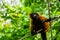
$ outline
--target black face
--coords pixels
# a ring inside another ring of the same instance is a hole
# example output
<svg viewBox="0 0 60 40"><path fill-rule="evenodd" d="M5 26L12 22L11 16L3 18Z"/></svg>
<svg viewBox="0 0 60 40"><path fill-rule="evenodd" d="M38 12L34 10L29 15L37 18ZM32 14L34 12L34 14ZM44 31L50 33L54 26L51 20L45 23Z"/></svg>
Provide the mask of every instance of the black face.
<svg viewBox="0 0 60 40"><path fill-rule="evenodd" d="M31 13L30 15L31 19L35 20L39 18L36 17L40 16L36 13Z"/></svg>

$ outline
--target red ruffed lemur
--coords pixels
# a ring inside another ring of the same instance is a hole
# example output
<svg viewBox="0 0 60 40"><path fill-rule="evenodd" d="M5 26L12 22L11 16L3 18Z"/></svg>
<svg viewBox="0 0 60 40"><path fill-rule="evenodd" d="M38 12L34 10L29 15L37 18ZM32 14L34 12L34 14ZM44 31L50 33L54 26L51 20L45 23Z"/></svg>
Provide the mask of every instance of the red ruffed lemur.
<svg viewBox="0 0 60 40"><path fill-rule="evenodd" d="M49 22L50 20L37 13L29 13L30 19L30 30L32 35L34 35L38 33L41 33L42 40L47 40L46 35L47 30L48 32L49 25L50 23Z"/></svg>

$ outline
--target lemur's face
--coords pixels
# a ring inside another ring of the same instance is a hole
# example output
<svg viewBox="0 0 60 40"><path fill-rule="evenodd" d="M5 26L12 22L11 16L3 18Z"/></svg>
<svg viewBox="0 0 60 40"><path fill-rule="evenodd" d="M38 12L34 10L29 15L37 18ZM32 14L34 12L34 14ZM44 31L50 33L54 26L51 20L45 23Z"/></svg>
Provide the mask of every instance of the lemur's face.
<svg viewBox="0 0 60 40"><path fill-rule="evenodd" d="M39 17L38 13L31 13L30 16L31 19L34 20L38 19L38 15Z"/></svg>

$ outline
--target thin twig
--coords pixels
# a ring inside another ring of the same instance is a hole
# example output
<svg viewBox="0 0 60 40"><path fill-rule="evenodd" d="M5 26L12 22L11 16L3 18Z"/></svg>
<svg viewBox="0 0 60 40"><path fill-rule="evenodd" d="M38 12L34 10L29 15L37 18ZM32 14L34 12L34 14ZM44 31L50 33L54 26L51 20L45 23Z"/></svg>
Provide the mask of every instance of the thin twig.
<svg viewBox="0 0 60 40"><path fill-rule="evenodd" d="M50 18L50 0L48 0L48 8L49 20ZM50 22L50 28L51 36L51 40L53 40L52 37L52 31L51 20Z"/></svg>
<svg viewBox="0 0 60 40"><path fill-rule="evenodd" d="M23 37L18 40L24 40L26 38L31 36L31 34L29 33L27 34Z"/></svg>

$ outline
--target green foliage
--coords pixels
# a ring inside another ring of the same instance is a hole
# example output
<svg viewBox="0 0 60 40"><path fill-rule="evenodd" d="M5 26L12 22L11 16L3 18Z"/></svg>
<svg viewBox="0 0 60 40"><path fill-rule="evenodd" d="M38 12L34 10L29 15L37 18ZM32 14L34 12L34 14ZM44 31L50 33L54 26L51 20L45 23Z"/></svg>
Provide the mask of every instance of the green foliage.
<svg viewBox="0 0 60 40"><path fill-rule="evenodd" d="M18 40L25 36L25 35L28 36L28 35L25 34L27 34L30 33L29 24L30 23L30 19L28 14L29 12L40 12L41 14L48 18L48 3L47 0L20 0L20 4L17 4L13 6L5 2L3 2L0 7L1 10L0 10L0 40ZM56 16L60 16L60 2L58 0L51 0L50 2L52 3L50 4L50 13L51 13L50 15L51 15L52 18ZM56 40L60 40L60 36L59 36L60 35L60 32L59 32L60 31L60 19L58 19L52 22L52 33L53 35L52 36L53 36L53 40L56 37ZM40 34L38 34L34 36L28 37L23 40L41 40L41 35ZM50 28L49 31L47 32L47 38L49 40L51 39L51 35L50 35ZM13 3L13 2L12 2ZM58 32L58 33L57 32ZM56 34L57 33L57 34Z"/></svg>

